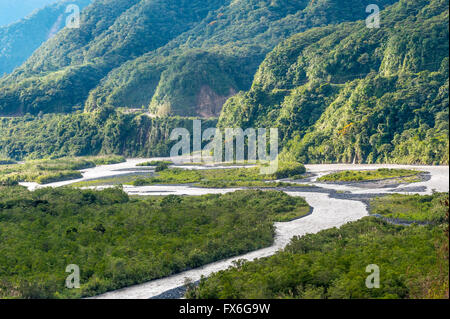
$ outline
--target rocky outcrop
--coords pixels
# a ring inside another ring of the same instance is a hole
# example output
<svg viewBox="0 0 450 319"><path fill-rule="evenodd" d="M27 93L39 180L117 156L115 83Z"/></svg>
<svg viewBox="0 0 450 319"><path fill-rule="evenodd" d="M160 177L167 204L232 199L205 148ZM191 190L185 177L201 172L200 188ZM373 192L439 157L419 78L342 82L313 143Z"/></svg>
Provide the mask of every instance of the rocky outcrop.
<svg viewBox="0 0 450 319"><path fill-rule="evenodd" d="M213 117L217 117L219 116L223 106L228 99L233 96L237 93L234 88L230 88L228 95L222 96L213 91L208 85L201 86L201 88L197 98L197 112L199 116L207 118Z"/></svg>

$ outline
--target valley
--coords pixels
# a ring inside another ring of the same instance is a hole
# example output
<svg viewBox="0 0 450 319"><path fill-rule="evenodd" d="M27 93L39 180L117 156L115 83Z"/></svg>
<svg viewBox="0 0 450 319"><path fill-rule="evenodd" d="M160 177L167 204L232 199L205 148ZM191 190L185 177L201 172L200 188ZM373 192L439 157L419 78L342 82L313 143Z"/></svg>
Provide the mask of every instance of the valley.
<svg viewBox="0 0 450 319"><path fill-rule="evenodd" d="M0 299L185 299L256 300L301 299L449 299L449 0L75 0L35 1L36 12L18 21L28 7L18 8L14 0L4 0L11 12L6 16L0 11Z"/></svg>
<svg viewBox="0 0 450 319"><path fill-rule="evenodd" d="M435 192L448 192L448 166L417 166L395 165L335 165L306 165L308 176L303 180L297 181L303 183L301 188L294 187L296 182L290 181L293 186L273 187L270 191L282 191L290 196L304 198L313 209L304 217L290 221L275 222L275 235L273 244L269 247L257 250L225 260L219 261L161 279L104 294L99 298L150 298L158 296L174 289L181 292L187 278L192 282L197 282L203 276L207 277L231 266L239 260L246 260L250 261L274 255L288 245L295 236L303 236L342 226L369 216L367 202L376 197L395 194L416 194L423 195ZM404 169L421 171L428 176L424 180L405 184L369 186L356 183L349 185L335 184L324 184L317 180L321 177L333 173L351 170L358 171L362 170L376 172L379 168L397 170ZM104 178L109 178L129 174L141 173L142 163L154 163L171 161L167 158L154 158L150 159L129 159L125 162L116 164L99 166L82 170L83 177L79 179L40 185L33 183L20 183L31 190L36 191L40 189L66 187L76 182L92 180L100 181ZM140 186L124 185L122 190L130 196L138 196L144 198L150 198L187 196L197 198L198 196L228 194L245 191L246 188L204 188L189 184L173 185L158 185ZM191 170L212 170L216 169L227 170L239 169L244 170L249 169L238 165L234 166L213 167L175 164L180 169ZM107 186L98 185L87 187L98 191L114 189L115 185Z"/></svg>

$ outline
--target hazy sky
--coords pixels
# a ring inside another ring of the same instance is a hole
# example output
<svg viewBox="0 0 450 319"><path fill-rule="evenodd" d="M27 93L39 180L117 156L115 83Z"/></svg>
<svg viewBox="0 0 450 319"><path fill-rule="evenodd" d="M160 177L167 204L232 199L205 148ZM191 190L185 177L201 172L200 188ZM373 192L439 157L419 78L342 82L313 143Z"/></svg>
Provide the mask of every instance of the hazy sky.
<svg viewBox="0 0 450 319"><path fill-rule="evenodd" d="M48 4L53 3L59 0L0 0L0 26L9 24L17 21L33 12L36 9L42 8Z"/></svg>

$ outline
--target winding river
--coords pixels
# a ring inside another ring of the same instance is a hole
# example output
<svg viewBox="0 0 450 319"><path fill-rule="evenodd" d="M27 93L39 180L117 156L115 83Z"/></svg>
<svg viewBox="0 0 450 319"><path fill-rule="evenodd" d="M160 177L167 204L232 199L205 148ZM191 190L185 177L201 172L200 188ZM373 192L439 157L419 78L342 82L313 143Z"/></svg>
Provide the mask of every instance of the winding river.
<svg viewBox="0 0 450 319"><path fill-rule="evenodd" d="M284 223L276 223L276 237L272 246L229 259L220 261L164 278L106 293L94 298L109 299L146 299L158 296L166 292L183 286L187 278L193 282L198 281L202 277L232 266L233 262L241 259L252 260L273 255L288 244L292 237L318 232L322 230L341 226L349 222L355 221L369 215L365 201L366 199L376 195L397 193L406 194L430 194L434 191L449 192L449 166L372 165L324 164L322 165L305 165L311 177L299 182L312 186L299 188L286 188L280 189L292 196L303 196L313 209L311 214L303 218ZM373 170L380 168L402 168L419 170L424 172L424 179L420 182L409 184L390 184L376 183L330 184L317 182L317 178L329 173L344 170ZM155 159L129 159L124 163L101 166L89 169L83 170L83 178L76 180L49 184L44 187L61 187L75 182L124 175L138 172L143 169L135 165ZM191 196L232 192L238 189L218 189L200 188L184 185L143 186L139 187L125 186L124 191L131 195L187 195ZM32 190L43 186L32 183L22 183ZM208 167L189 167L199 169L208 169Z"/></svg>

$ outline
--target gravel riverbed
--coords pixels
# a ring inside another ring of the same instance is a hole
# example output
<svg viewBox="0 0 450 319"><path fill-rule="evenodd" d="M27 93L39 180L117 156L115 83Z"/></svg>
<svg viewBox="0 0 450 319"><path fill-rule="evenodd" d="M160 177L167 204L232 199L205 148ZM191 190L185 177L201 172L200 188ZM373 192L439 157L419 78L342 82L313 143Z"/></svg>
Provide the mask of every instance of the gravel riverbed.
<svg viewBox="0 0 450 319"><path fill-rule="evenodd" d="M335 227L339 227L349 222L356 221L368 215L367 202L371 197L387 194L399 193L404 194L430 194L434 191L449 192L449 166L374 165L324 164L322 165L305 165L311 176L300 182L312 187L286 188L279 189L293 196L302 196L313 209L311 214L302 218L286 223L276 223L276 237L272 246L235 257L213 263L164 278L106 293L93 298L106 299L120 299L179 298L183 295L185 281L197 282L202 276L206 277L215 272L227 269L236 261L242 259L251 260L270 256L286 246L294 236L300 236ZM367 183L319 183L316 179L329 173L345 170L374 170L379 168L399 168L419 170L424 172L422 181L410 184L385 184L381 182ZM124 186L124 191L131 195L180 195L195 196L207 194L221 194L235 191L241 188L223 189L201 188L187 185L157 185L136 187L130 186ZM68 185L75 182L124 175L140 171L137 164L156 159L130 159L124 163L101 166L83 170L83 178L73 181L60 182L47 185L44 187L59 187ZM43 186L32 183L22 183L32 190Z"/></svg>

